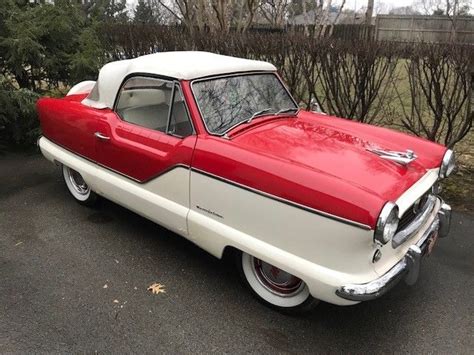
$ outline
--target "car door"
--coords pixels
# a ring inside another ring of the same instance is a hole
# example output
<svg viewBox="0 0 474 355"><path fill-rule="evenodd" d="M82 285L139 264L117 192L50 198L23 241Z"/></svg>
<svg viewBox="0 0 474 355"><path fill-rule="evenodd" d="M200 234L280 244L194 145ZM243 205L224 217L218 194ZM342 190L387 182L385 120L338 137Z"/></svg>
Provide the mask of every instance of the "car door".
<svg viewBox="0 0 474 355"><path fill-rule="evenodd" d="M186 228L186 215L189 208L189 173L196 136L184 101L179 82L159 78L136 75L125 80L117 96L114 111L99 120L96 134L98 163L103 167L134 183L144 196L149 196L159 208L165 208L162 214L163 218L174 210L180 215L159 222L182 233Z"/></svg>

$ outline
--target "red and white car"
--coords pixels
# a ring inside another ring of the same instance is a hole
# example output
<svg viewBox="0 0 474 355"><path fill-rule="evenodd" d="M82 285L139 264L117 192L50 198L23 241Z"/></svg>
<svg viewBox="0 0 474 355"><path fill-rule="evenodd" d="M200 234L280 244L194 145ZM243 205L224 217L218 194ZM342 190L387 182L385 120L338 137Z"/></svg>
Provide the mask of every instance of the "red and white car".
<svg viewBox="0 0 474 355"><path fill-rule="evenodd" d="M218 258L231 253L236 257L238 267L246 283L259 299L280 310L302 310L310 308L320 300L339 305L349 305L379 297L403 278L411 285L418 276L421 256L431 251L437 238L447 235L450 225L450 208L437 194L439 180L448 176L454 168L454 153L445 147L426 140L394 131L299 109L272 64L202 52L166 52L106 64L100 71L97 82L83 82L73 87L65 98L42 98L37 104L43 135L39 140L40 149L46 158L62 166L65 181L73 197L82 204L91 204L101 195L181 235Z"/></svg>

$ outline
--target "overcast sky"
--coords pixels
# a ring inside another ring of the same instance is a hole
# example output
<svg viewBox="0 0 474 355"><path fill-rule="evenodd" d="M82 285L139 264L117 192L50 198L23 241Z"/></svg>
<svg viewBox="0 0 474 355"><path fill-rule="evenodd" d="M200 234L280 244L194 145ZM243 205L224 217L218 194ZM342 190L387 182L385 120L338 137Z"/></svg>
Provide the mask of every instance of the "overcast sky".
<svg viewBox="0 0 474 355"><path fill-rule="evenodd" d="M374 9L374 13L388 13L389 10L393 8L413 5L414 0L375 0ZM367 5L367 0L346 0L345 9L359 9ZM139 1L137 0L127 0L127 2L131 7ZM341 0L336 0L332 2L335 4L341 3Z"/></svg>
<svg viewBox="0 0 474 355"><path fill-rule="evenodd" d="M375 0L374 6L376 10L381 5L386 5L387 8L400 7L409 6L413 4L413 0L387 0L379 1ZM347 0L345 6L345 8L358 9L364 6L366 6L367 2L368 1L360 0Z"/></svg>

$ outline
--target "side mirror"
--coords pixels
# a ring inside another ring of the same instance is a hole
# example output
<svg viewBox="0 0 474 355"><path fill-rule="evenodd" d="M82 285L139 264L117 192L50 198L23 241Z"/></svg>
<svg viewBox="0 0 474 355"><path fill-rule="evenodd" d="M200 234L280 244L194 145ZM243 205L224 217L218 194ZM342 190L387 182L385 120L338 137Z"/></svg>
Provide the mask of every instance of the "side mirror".
<svg viewBox="0 0 474 355"><path fill-rule="evenodd" d="M327 113L323 112L318 102L313 98L310 103L310 109L313 113L314 112L322 114L326 114Z"/></svg>

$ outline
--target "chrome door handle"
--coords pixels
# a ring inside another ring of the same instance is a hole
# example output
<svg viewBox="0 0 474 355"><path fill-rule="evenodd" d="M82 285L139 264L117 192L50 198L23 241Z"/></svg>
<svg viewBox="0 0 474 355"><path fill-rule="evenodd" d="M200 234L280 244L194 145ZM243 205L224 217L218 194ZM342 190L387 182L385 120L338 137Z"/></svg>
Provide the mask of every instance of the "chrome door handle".
<svg viewBox="0 0 474 355"><path fill-rule="evenodd" d="M99 132L96 132L94 133L95 137L96 137L101 140L110 140L110 137L106 136Z"/></svg>

